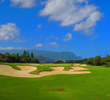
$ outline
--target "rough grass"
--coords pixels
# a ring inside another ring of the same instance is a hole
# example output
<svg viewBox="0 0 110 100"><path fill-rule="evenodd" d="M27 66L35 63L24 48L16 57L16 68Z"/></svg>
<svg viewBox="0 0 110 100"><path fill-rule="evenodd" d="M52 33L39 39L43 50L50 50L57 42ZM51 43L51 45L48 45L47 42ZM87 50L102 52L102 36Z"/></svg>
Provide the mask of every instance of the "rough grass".
<svg viewBox="0 0 110 100"><path fill-rule="evenodd" d="M92 73L88 74L74 75L58 75L48 76L40 78L16 78L12 77L0 76L0 100L39 100L110 100L110 68L98 66L88 66L84 68L88 68ZM58 90L63 90L62 89L66 91L60 91Z"/></svg>

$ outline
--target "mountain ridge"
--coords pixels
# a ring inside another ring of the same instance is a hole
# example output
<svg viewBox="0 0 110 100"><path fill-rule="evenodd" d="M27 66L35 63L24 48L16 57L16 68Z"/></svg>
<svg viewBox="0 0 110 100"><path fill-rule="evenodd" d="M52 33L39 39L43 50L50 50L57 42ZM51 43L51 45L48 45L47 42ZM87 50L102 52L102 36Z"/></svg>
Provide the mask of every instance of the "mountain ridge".
<svg viewBox="0 0 110 100"><path fill-rule="evenodd" d="M55 61L51 59L44 57L40 55L38 56L34 57L40 61L40 63L54 63Z"/></svg>
<svg viewBox="0 0 110 100"><path fill-rule="evenodd" d="M29 52L29 53L33 52L34 56L35 57L40 55L49 59L56 60L82 60L82 57L80 56L78 56L71 52L65 51L53 51L39 50L25 50ZM9 52L11 54L16 53L14 54L19 53L21 56L23 54L24 50L0 50L0 53L5 54L3 53Z"/></svg>

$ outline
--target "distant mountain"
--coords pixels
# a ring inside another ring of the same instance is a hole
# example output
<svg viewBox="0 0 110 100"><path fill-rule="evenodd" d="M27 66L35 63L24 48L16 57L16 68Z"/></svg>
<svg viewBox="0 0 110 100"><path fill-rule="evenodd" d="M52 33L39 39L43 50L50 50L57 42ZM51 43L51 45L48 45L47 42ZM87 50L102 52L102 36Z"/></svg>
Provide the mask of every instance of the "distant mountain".
<svg viewBox="0 0 110 100"><path fill-rule="evenodd" d="M82 60L81 56L76 56L74 53L70 52L62 51L64 52L58 52L50 51L36 50L25 50L29 52L29 53L33 52L34 56L35 57L40 55L49 59L58 60ZM11 54L16 53L20 53L18 54L22 55L24 50L0 50L0 53L4 53L3 54L7 52L9 52Z"/></svg>
<svg viewBox="0 0 110 100"><path fill-rule="evenodd" d="M37 61L40 61L40 63L54 63L54 60L44 57L40 55L35 57L35 58L39 60Z"/></svg>

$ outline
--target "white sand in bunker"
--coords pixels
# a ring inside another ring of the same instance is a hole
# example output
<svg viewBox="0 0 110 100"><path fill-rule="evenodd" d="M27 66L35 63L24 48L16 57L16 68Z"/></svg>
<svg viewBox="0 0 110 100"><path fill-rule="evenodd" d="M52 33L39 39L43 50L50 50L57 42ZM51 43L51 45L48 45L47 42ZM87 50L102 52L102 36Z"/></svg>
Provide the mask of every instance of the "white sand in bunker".
<svg viewBox="0 0 110 100"><path fill-rule="evenodd" d="M79 71L78 73L78 70L87 70L87 69L80 67L76 68L78 67L70 67L72 68L68 71L64 71L64 67L52 67L50 68L54 70L52 71L48 72L50 71L41 72L38 74L42 77L43 76L51 75L64 74L83 74L92 73L89 71ZM74 70L74 68L75 68L75 69Z"/></svg>
<svg viewBox="0 0 110 100"><path fill-rule="evenodd" d="M36 66L41 66L43 65L37 64L31 64L29 65Z"/></svg>
<svg viewBox="0 0 110 100"><path fill-rule="evenodd" d="M5 65L0 65L0 74L3 75L11 76L16 77L28 77L32 78L37 77L41 77L50 75L65 74L83 74L92 73L89 71L78 71L81 70L88 70L88 69L80 67L70 67L72 68L68 71L64 71L64 67L52 67L50 68L54 70L50 71L44 71L39 73L38 75L34 74L29 74L29 72L31 72L35 70L37 70L37 68L32 66L16 66L18 67L22 70L16 70L9 66Z"/></svg>
<svg viewBox="0 0 110 100"><path fill-rule="evenodd" d="M33 75L28 73L32 71L33 71L37 69L36 67L28 66L17 66L22 70L16 70L11 67L12 66L4 65L0 65L0 74L3 75L11 76L16 77L33 77Z"/></svg>
<svg viewBox="0 0 110 100"><path fill-rule="evenodd" d="M88 66L86 64L82 64L79 66Z"/></svg>
<svg viewBox="0 0 110 100"><path fill-rule="evenodd" d="M79 64L75 63L74 66L80 66L82 64Z"/></svg>
<svg viewBox="0 0 110 100"><path fill-rule="evenodd" d="M78 71L85 70L89 70L87 68L79 67L70 67L75 70L73 71Z"/></svg>
<svg viewBox="0 0 110 100"><path fill-rule="evenodd" d="M37 69L36 67L28 66L16 66L18 67L22 70L20 71L24 71L31 72Z"/></svg>

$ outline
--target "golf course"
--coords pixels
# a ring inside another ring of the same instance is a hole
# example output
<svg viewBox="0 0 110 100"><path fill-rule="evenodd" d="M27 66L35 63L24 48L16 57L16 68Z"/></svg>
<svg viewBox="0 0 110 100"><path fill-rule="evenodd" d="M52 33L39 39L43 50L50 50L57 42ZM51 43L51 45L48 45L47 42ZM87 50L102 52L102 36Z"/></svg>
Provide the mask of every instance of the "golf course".
<svg viewBox="0 0 110 100"><path fill-rule="evenodd" d="M0 99L3 100L110 100L110 92L109 88L110 82L110 68L108 67L101 66L97 66L77 64L41 64L15 63L1 63L0 66ZM13 76L14 72L10 71L12 73L8 75L3 75L2 71L6 74L5 71L7 70L2 68L9 68L17 71L21 71L25 70L21 74L21 76L17 76ZM24 75L24 77L22 76L23 74L24 72L32 75L32 76L33 77L28 76L30 77ZM53 73L54 74L48 74L49 72ZM42 77L42 75L44 71L44 75ZM56 71L59 73L55 73ZM35 76L34 78L33 76L34 74Z"/></svg>
<svg viewBox="0 0 110 100"><path fill-rule="evenodd" d="M0 100L110 100L110 49L109 45L110 37L110 0L0 0Z"/></svg>

